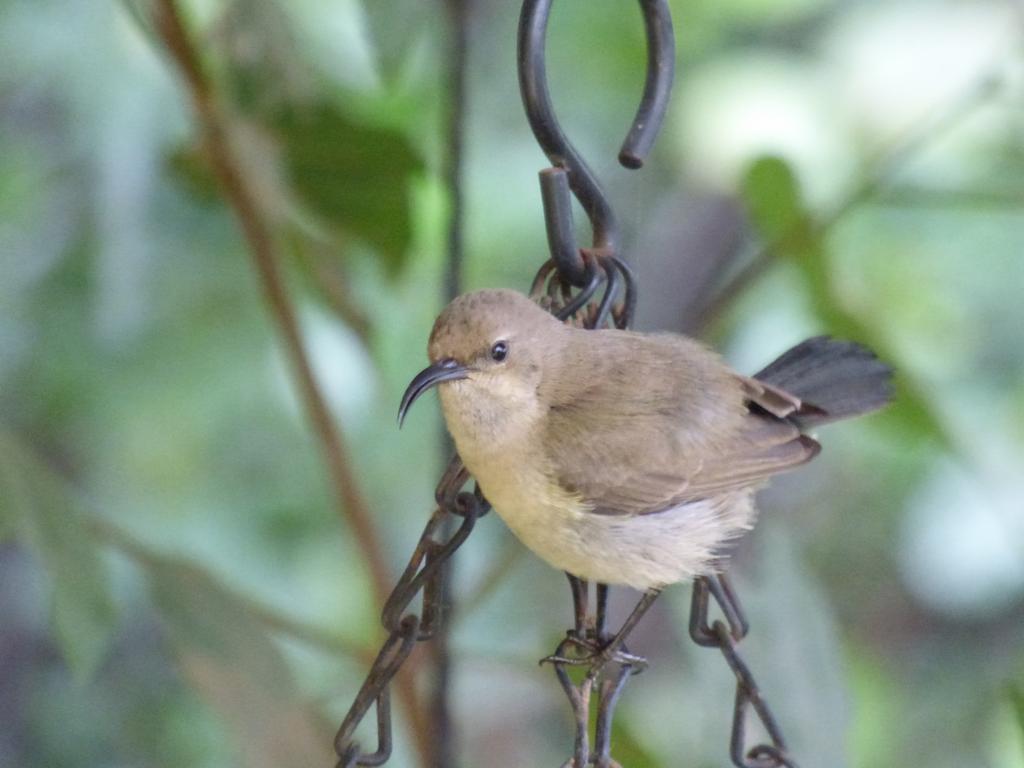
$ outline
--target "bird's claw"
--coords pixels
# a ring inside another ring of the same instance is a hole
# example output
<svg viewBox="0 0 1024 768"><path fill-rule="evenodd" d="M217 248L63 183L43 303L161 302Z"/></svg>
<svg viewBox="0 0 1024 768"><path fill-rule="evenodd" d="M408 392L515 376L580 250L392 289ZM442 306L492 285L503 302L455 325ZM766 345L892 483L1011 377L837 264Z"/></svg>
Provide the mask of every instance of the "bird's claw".
<svg viewBox="0 0 1024 768"><path fill-rule="evenodd" d="M540 660L539 665L548 664L574 666L589 666L595 674L608 664L613 663L632 668L635 674L644 670L648 663L644 657L630 653L621 647L609 650L610 643L600 644L592 638L582 638L574 634L568 634L566 638L555 653ZM565 655L564 651L570 645L585 652L581 655L572 657Z"/></svg>

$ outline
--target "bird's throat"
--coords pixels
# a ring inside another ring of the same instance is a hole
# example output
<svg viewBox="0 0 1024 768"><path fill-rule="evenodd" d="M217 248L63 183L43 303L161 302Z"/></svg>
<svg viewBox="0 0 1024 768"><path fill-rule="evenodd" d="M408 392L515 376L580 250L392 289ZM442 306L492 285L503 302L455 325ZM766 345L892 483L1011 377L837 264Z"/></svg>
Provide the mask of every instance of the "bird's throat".
<svg viewBox="0 0 1024 768"><path fill-rule="evenodd" d="M525 449L530 435L535 431L540 420L539 402L534 392L520 392L510 388L496 388L485 383L466 380L442 384L440 388L440 399L445 422L460 454L468 465L497 459L502 460Z"/></svg>

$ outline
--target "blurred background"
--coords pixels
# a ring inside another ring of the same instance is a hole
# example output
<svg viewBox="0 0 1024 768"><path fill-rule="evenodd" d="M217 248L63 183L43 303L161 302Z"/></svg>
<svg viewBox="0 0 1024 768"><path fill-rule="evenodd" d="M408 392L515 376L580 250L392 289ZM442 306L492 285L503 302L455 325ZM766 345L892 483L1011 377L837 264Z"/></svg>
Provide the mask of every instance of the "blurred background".
<svg viewBox="0 0 1024 768"><path fill-rule="evenodd" d="M462 288L526 287L547 253L536 172L547 165L523 118L514 66L518 4L509 0L179 0L1 0L0 5L0 765L26 768L332 766L331 739L382 640L375 594L395 582L431 511L433 487L447 458L434 397L415 409L399 434L394 415L404 385L425 363L425 338L450 286L452 76L460 24L467 40ZM734 576L754 628L742 647L802 766L1023 767L1024 750L1024 10L1010 0L673 0L679 63L673 103L648 167L631 173L614 162L643 84L644 42L639 12L629 0L558 1L549 36L549 75L562 122L605 184L625 231L625 253L640 277L640 326L694 333L718 346L738 369L752 372L807 335L830 333L867 343L899 370L899 402L884 413L823 431L822 457L763 492L761 523L734 555ZM455 560L450 647L451 766L559 766L572 749L569 709L551 671L537 667L571 620L565 578L522 550L494 515L484 518ZM653 666L627 688L617 714L614 753L626 768L726 766L733 681L719 654L693 647L685 633L690 588L672 587L631 643ZM395 767L437 765L429 656L419 648L397 704ZM612 605L619 617L636 595L619 594ZM359 735L369 749L375 739L371 716ZM308 417L319 393L330 416Z"/></svg>

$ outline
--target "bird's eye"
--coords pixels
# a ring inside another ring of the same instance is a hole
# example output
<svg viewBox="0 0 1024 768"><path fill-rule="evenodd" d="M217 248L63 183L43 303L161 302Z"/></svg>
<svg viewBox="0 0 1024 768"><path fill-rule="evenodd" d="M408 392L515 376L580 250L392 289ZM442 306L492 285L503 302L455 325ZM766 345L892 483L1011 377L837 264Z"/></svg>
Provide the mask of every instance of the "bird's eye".
<svg viewBox="0 0 1024 768"><path fill-rule="evenodd" d="M508 352L508 344L504 341L497 341L491 348L490 355L493 360L500 363L506 359Z"/></svg>

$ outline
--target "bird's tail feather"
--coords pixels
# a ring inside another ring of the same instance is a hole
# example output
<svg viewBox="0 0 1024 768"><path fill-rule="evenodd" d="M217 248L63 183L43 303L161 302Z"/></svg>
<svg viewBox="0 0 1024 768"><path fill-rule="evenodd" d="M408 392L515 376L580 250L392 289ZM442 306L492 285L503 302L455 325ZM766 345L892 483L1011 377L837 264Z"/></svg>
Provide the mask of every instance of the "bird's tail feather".
<svg viewBox="0 0 1024 768"><path fill-rule="evenodd" d="M753 377L792 394L811 407L793 414L790 418L803 428L811 427L867 413L881 408L893 398L892 369L878 359L872 351L856 343L836 340L826 336L819 336L807 340L789 350Z"/></svg>

